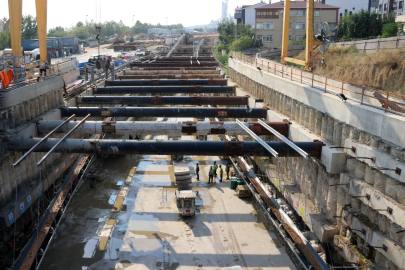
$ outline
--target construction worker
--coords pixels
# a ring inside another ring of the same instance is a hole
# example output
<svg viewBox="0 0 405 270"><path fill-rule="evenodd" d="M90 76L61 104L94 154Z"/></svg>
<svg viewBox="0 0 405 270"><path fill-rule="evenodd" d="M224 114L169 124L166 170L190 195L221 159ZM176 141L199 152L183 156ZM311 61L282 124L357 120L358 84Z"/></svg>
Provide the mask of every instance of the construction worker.
<svg viewBox="0 0 405 270"><path fill-rule="evenodd" d="M213 173L213 168L211 165L209 172L209 178L208 183L212 183L210 182L213 181L213 175L214 171Z"/></svg>
<svg viewBox="0 0 405 270"><path fill-rule="evenodd" d="M222 169L221 165L219 165L219 170L220 178L220 182L222 182L223 178L223 167Z"/></svg>
<svg viewBox="0 0 405 270"><path fill-rule="evenodd" d="M47 61L45 61L41 64L40 69L40 76L46 76L46 70L50 68L49 67Z"/></svg>
<svg viewBox="0 0 405 270"><path fill-rule="evenodd" d="M227 176L227 180L229 180L230 167L231 167L228 162L225 169Z"/></svg>
<svg viewBox="0 0 405 270"><path fill-rule="evenodd" d="M199 172L200 168L199 167L199 163L196 164L196 170L195 168L196 176L198 177L196 177L199 182Z"/></svg>
<svg viewBox="0 0 405 270"><path fill-rule="evenodd" d="M213 170L214 168L214 177L217 177L217 172L218 164L217 166L216 161L214 161Z"/></svg>

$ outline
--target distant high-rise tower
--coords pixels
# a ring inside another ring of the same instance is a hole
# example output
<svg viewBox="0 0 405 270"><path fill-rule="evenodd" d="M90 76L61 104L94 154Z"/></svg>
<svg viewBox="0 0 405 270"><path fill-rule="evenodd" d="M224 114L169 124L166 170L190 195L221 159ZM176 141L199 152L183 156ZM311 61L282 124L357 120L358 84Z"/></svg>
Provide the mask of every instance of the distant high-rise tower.
<svg viewBox="0 0 405 270"><path fill-rule="evenodd" d="M228 17L228 1L230 0L224 0L222 3L222 13L221 20L227 19Z"/></svg>

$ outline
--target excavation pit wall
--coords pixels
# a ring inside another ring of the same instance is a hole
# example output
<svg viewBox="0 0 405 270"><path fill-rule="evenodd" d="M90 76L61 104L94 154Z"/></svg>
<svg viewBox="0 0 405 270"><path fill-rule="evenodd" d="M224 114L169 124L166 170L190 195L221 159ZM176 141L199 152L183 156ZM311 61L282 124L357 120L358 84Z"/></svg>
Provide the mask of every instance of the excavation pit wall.
<svg viewBox="0 0 405 270"><path fill-rule="evenodd" d="M40 167L35 164L43 157L45 153L32 153L17 166L13 169L13 165L24 153L17 152L4 152L8 137L37 137L36 122L40 120L62 120L58 106L64 105L63 94L64 79L62 75L50 77L40 82L30 84L6 92L2 105L6 106L0 112L0 227L3 231L0 237L2 242L11 239L14 233L14 225L17 234L29 224L33 224L33 212L37 207L38 198L43 197L48 189L54 187L57 180L64 178L80 154L72 154L52 153L43 163ZM64 134L53 134L52 138L60 138ZM79 135L72 134L71 138L79 138ZM12 222L9 220L12 213Z"/></svg>
<svg viewBox="0 0 405 270"><path fill-rule="evenodd" d="M270 107L266 121L281 121L286 118L291 121L289 138L294 141L312 141L318 139L325 143L320 160L312 158L278 158L280 159L255 157L256 164L269 180L284 196L298 215L300 215L321 242L338 243L337 237L345 237L349 224L339 217L346 216L346 207L350 208L350 212L363 217L364 224L375 238L361 238L363 232L352 231L349 238L350 248L345 247L343 252L336 251L347 261L371 259L382 269L392 265L392 269L403 269L401 257L405 250L405 235L395 233L404 229L403 214L405 199L405 173L397 174L394 169L405 170L405 137L401 136L405 130L405 118L350 101L344 102L338 97L284 78L258 70L231 58L229 62L230 85L238 84L237 95L250 95L253 99L252 107ZM390 246L387 252L376 247L376 238ZM353 196L362 196L367 191L375 197L369 201L365 198L353 198ZM394 209L392 215L387 211L377 211L378 208L387 209L387 207ZM375 159L354 159L357 157L375 157ZM344 147L348 149L337 149L332 147ZM253 102L259 98L264 102ZM357 241L359 237L364 240Z"/></svg>

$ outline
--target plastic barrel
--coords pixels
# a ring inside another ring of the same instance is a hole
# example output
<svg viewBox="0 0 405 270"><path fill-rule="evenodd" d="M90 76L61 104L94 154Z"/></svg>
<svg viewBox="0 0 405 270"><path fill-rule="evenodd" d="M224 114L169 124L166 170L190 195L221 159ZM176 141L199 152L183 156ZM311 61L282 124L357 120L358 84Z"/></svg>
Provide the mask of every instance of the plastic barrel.
<svg viewBox="0 0 405 270"><path fill-rule="evenodd" d="M230 183L231 183L231 189L236 189L238 184L238 181L236 179L232 179Z"/></svg>
<svg viewBox="0 0 405 270"><path fill-rule="evenodd" d="M244 181L242 179L238 179L237 181L237 185L244 185Z"/></svg>

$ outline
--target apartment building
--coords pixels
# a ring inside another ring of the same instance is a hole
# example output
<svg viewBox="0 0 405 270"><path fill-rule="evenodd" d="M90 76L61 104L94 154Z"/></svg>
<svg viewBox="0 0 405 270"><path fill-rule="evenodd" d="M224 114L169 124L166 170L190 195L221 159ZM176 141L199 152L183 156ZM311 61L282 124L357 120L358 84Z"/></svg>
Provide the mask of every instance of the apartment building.
<svg viewBox="0 0 405 270"><path fill-rule="evenodd" d="M364 10L369 10L370 12L374 12L378 9L379 1L380 0L314 0L316 1L324 4L333 5L339 7L339 17L343 17L346 13L350 15L358 12L363 9Z"/></svg>
<svg viewBox="0 0 405 270"><path fill-rule="evenodd" d="M246 25L249 24L253 27L254 27L256 22L255 9L269 4L262 1L262 2L256 4L250 5L244 5L241 7L237 7L235 10L235 16L234 16L237 21L237 24L242 24Z"/></svg>
<svg viewBox="0 0 405 270"><path fill-rule="evenodd" d="M265 5L256 9L256 16L255 35L256 39L262 39L263 45L266 48L280 48L282 44L283 16L284 6L284 2L277 2L277 3ZM289 39L293 41L298 41L305 38L306 32L306 9L307 1L292 1L290 10ZM316 35L322 22L328 22L331 29L330 40L335 41L336 26L338 25L338 19L339 7L329 5L315 2L314 19L314 25L315 33Z"/></svg>
<svg viewBox="0 0 405 270"><path fill-rule="evenodd" d="M394 13L395 17L399 16L404 15L404 0L379 0L379 5L378 12L380 16L381 17L385 17L389 15L390 13Z"/></svg>

